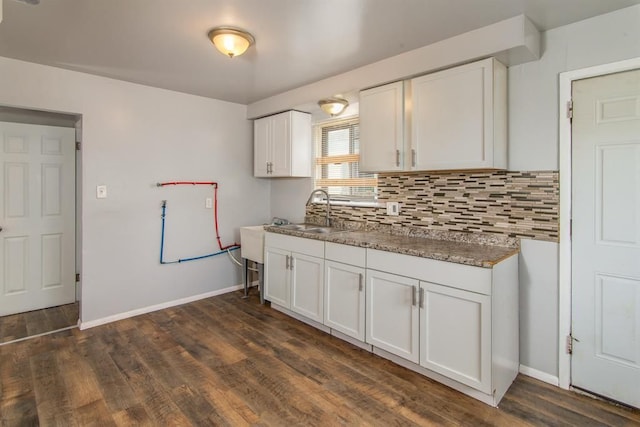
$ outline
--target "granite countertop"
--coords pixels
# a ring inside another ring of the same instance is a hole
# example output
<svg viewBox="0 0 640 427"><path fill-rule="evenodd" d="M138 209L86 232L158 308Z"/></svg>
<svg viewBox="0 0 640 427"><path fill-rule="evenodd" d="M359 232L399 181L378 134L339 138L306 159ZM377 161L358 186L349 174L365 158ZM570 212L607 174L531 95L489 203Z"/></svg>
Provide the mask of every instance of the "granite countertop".
<svg viewBox="0 0 640 427"><path fill-rule="evenodd" d="M519 243L517 239L506 237L476 233L432 231L418 231L406 228L402 230L389 231L367 230L346 230L323 234L287 229L277 226L265 226L265 231L294 236L391 252L480 267L490 268L499 262L519 252Z"/></svg>

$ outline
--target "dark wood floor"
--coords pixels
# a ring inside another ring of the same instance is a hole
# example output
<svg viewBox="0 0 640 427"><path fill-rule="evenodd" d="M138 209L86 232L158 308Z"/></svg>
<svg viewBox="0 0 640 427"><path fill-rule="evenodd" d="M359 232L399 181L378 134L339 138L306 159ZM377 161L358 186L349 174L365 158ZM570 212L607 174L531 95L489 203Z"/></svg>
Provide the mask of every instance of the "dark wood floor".
<svg viewBox="0 0 640 427"><path fill-rule="evenodd" d="M3 343L64 328L77 325L79 317L79 308L78 303L73 303L50 308L0 317L0 343Z"/></svg>
<svg viewBox="0 0 640 427"><path fill-rule="evenodd" d="M383 425L508 425L640 425L640 413L565 391L523 376L518 378L497 410L419 375L359 349L258 304L256 296L244 301L239 293L232 293L82 331L74 329L0 347L0 425L278 425Z"/></svg>

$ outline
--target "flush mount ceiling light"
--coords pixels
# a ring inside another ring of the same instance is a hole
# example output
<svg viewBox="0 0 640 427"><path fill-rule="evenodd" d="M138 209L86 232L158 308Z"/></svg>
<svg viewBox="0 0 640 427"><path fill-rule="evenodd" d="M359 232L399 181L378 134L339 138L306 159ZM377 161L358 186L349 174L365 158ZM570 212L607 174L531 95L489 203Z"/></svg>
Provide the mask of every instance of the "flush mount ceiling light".
<svg viewBox="0 0 640 427"><path fill-rule="evenodd" d="M222 53L232 58L243 54L249 47L255 43L255 40L253 36L247 32L237 28L225 26L213 28L208 34L209 38L218 50Z"/></svg>
<svg viewBox="0 0 640 427"><path fill-rule="evenodd" d="M349 104L347 100L342 98L332 97L333 98L323 99L319 101L318 100L318 104L323 111L333 117L341 114Z"/></svg>

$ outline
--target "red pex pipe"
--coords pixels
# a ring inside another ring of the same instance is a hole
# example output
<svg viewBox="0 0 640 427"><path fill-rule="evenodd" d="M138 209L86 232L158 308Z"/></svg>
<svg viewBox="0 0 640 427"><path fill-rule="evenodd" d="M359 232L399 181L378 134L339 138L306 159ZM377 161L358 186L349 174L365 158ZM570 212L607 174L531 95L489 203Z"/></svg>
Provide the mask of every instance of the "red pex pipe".
<svg viewBox="0 0 640 427"><path fill-rule="evenodd" d="M214 187L214 221L215 227L216 237L219 247L221 251L240 246L240 244L235 242L230 245L223 246L220 235L219 231L218 218L218 183L210 181L177 181L175 182L168 182L158 183L157 186L160 187L172 185L210 185Z"/></svg>

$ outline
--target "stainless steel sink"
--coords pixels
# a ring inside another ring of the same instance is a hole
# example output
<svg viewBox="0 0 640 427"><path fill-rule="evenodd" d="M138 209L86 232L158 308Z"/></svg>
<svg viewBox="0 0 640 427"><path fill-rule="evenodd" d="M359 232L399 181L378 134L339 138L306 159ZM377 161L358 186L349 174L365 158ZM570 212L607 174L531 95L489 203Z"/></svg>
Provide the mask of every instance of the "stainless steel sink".
<svg viewBox="0 0 640 427"><path fill-rule="evenodd" d="M316 228L312 228L305 230L305 232L321 234L329 234L347 231L345 230L337 229L332 227L328 227L320 226Z"/></svg>
<svg viewBox="0 0 640 427"><path fill-rule="evenodd" d="M320 226L313 224L290 224L286 225L279 226L279 227L285 229L299 231L309 231L309 230L318 228Z"/></svg>
<svg viewBox="0 0 640 427"><path fill-rule="evenodd" d="M280 228L290 230L303 232L307 233L322 234L330 234L334 233L348 231L346 230L338 229L338 228L322 226L314 224L308 224L304 223L302 224L291 224L279 226Z"/></svg>

